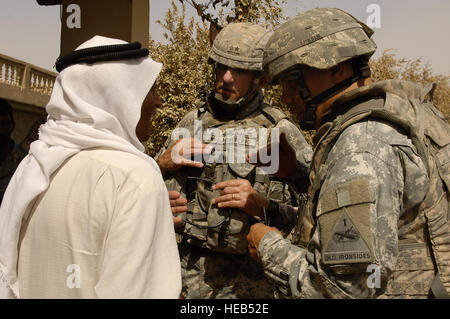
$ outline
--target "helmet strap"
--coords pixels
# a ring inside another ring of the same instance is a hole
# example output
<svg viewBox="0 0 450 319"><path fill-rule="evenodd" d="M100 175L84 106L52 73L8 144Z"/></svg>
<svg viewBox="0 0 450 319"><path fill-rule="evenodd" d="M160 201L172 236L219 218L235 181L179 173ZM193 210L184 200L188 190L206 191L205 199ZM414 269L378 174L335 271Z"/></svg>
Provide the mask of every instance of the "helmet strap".
<svg viewBox="0 0 450 319"><path fill-rule="evenodd" d="M222 95L214 91L214 98L219 102L226 112L231 113L237 112L242 109L242 107L246 105L254 99L258 94L258 90L257 90L261 75L255 73L255 77L252 82L247 92L244 96L240 98L236 101L232 101L223 99Z"/></svg>
<svg viewBox="0 0 450 319"><path fill-rule="evenodd" d="M219 103L221 110L214 110L220 114L226 117L232 116L238 113L244 107L252 101L258 95L258 91L253 87L245 96L236 101L231 101L223 99L222 95L214 91L213 94L214 99Z"/></svg>
<svg viewBox="0 0 450 319"><path fill-rule="evenodd" d="M314 130L317 117L316 113L318 105L326 101L340 93L360 79L370 77L370 69L366 60L358 59L351 63L354 75L347 79L326 90L314 97L312 97L311 93L306 84L302 71L298 68L290 72L288 76L296 79L300 83L299 93L303 100L306 106L305 119L299 123L300 127L304 130Z"/></svg>

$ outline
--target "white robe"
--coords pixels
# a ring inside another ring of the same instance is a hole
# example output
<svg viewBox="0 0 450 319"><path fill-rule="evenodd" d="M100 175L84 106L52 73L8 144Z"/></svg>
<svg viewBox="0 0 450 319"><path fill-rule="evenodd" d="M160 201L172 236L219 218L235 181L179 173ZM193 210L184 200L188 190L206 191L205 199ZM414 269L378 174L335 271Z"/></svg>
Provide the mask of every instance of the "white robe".
<svg viewBox="0 0 450 319"><path fill-rule="evenodd" d="M178 298L180 290L180 267L177 247L173 231L173 223L166 188L159 172L147 162L132 154L114 150L95 149L82 151L68 160L52 177L49 188L40 196L28 219L23 222L18 262L18 273L21 298Z"/></svg>

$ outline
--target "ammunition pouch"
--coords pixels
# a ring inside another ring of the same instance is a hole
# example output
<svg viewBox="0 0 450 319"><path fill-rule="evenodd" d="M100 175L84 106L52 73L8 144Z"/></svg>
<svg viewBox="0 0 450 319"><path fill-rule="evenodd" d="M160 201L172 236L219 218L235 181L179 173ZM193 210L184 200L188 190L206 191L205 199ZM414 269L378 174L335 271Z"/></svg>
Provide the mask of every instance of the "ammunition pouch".
<svg viewBox="0 0 450 319"><path fill-rule="evenodd" d="M233 179L247 179L260 196L280 202L291 201L291 195L285 184L279 181L271 181L268 175L263 174L259 168L247 163L226 163L222 164L207 164L201 169L189 169L187 174L178 174L166 180L166 185L169 190L177 190L188 200L187 211L183 216L184 224L175 230L182 234L187 243L214 251L235 254L246 254L248 245L246 237L252 224L259 221L255 218L238 209L228 208L223 209L211 204L213 198L220 196L221 190L213 191L212 186L220 182Z"/></svg>
<svg viewBox="0 0 450 319"><path fill-rule="evenodd" d="M184 233L188 243L207 248L211 250L225 253L244 254L247 252L247 242L246 237L249 231L251 224L255 222L254 218L239 209L229 208L223 209L211 204L211 200L220 195L221 190L213 191L211 187L215 184L226 180L242 178L248 179L253 186L255 183L255 175L256 167L247 163L237 164L206 164L200 176L199 177L191 176L187 176L187 187L190 191L188 198L188 211L186 215L186 222Z"/></svg>

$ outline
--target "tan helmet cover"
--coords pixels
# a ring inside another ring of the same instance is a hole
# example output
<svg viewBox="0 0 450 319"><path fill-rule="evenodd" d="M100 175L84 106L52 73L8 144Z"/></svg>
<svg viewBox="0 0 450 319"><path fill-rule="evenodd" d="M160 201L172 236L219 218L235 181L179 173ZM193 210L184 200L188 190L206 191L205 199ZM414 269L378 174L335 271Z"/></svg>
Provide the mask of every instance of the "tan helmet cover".
<svg viewBox="0 0 450 319"><path fill-rule="evenodd" d="M216 62L234 68L255 71L263 71L262 65L264 49L270 34L266 29L259 25L247 22L231 23L220 31L213 43L209 56L209 63Z"/></svg>
<svg viewBox="0 0 450 319"><path fill-rule="evenodd" d="M376 50L376 45L370 37L374 34L372 29L349 14L339 9L331 8L316 8L298 15L278 27L269 39L265 48L263 65L270 82L274 82L275 78L284 71L296 65L306 65L310 67L321 69L328 69L350 59L361 56L367 56L367 60Z"/></svg>

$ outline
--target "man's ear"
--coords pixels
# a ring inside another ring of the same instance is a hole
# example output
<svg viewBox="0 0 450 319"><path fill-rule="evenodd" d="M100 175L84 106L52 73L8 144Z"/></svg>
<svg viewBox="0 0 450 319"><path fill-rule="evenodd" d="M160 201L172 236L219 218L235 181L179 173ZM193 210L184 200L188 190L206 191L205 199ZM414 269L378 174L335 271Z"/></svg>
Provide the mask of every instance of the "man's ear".
<svg viewBox="0 0 450 319"><path fill-rule="evenodd" d="M259 82L257 88L258 91L265 87L267 85L267 81L268 82L266 77L264 76L262 76L259 80Z"/></svg>

